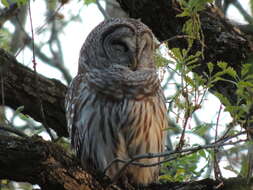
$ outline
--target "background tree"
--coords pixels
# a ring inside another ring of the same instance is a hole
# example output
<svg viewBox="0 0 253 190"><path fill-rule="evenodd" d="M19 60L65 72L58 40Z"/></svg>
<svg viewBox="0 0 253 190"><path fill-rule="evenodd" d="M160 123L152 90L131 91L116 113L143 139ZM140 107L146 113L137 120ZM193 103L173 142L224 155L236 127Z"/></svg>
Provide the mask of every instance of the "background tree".
<svg viewBox="0 0 253 190"><path fill-rule="evenodd" d="M0 51L1 85L0 150L0 176L2 188L15 189L16 184L9 180L28 182L32 184L38 184L43 189L102 189L108 186L108 181L98 177L98 181L94 178L80 169L77 162L67 154L69 150L68 140L60 137L68 137L64 112L64 99L66 88L72 77L64 63L64 56L62 43L60 39L61 32L72 23L77 22L81 19L78 12L64 13L64 9L74 3L80 3L80 12L83 4L96 5L105 17L128 16L140 19L152 29L162 46L156 53L157 65L161 67L164 72L164 89L176 88L175 92L168 95L168 107L172 128L168 130L171 136L179 136L173 143L174 151L164 152L167 162L163 166L161 181L166 184L150 188L164 188L179 185L174 183L171 184L167 181L186 181L209 177L214 177L217 181L205 180L195 184L203 189L215 187L232 186L237 189L239 184L246 188L246 182L238 178L226 181L221 178L225 176L220 161L226 159L226 169L241 177L248 177L248 183L252 173L251 148L252 82L252 60L251 51L252 19L251 12L247 12L242 5L245 1L208 0L172 1L156 0L158 1L107 0L105 10L101 1L70 2L66 1L45 1L45 20L39 23L40 27L34 27L34 22L32 2L20 1L2 1L3 5L0 12L0 21L1 47ZM196 113L203 108L204 101L209 98L208 91L212 93L219 98L222 104L217 110L217 115L213 121L203 121ZM61 74L64 85L55 79L48 79L38 73L40 64L46 64L55 69ZM227 20L226 16L230 6L236 7L245 20L245 24ZM27 55L29 61L23 63L30 66L33 71L17 62L15 56L20 60L20 55L25 48L30 48L31 55ZM232 121L221 128L220 124L224 108L231 113ZM46 142L31 135L44 133L49 135L52 141ZM187 134L191 134L201 139L203 143L196 142L192 145L191 138L187 138ZM31 189L31 185L24 185L23 189ZM12 111L11 117L7 114L10 107ZM183 184L183 188L190 188L188 184ZM22 120L22 125L18 122L18 118ZM10 22L14 29L10 30ZM249 1L249 8L253 3ZM190 124L194 120L195 126ZM193 184L192 189L197 189ZM42 36L43 40L38 39Z"/></svg>

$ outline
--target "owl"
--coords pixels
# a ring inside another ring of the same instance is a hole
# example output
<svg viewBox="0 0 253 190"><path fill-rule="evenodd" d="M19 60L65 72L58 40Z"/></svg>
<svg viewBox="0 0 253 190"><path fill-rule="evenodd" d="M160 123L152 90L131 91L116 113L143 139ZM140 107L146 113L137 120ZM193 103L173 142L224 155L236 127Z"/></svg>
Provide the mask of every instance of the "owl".
<svg viewBox="0 0 253 190"><path fill-rule="evenodd" d="M148 27L138 20L126 18L114 18L102 22L90 33L80 51L79 63L77 76L72 80L67 93L65 102L67 123L71 139L71 143L83 167L87 170L103 172L110 162L116 158L123 160L128 160L137 155L148 153L158 153L164 151L164 129L168 127L168 123L166 115L166 109L164 96L161 87L154 61L154 52L155 46L153 33ZM156 181L159 173L159 166L149 167L141 167L137 165L130 165L123 171L123 175L132 183L146 185ZM106 175L113 178L122 167L123 163L116 162L106 171ZM161 161L161 158L145 159L138 160L138 162L147 164Z"/></svg>

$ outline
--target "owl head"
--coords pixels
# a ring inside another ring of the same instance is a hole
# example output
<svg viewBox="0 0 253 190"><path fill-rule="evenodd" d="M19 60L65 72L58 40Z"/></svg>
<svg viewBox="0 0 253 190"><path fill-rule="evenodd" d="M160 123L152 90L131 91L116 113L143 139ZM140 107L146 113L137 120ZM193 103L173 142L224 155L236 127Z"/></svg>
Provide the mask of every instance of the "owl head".
<svg viewBox="0 0 253 190"><path fill-rule="evenodd" d="M144 24L138 20L127 18L112 18L104 21L94 28L87 38L84 44L81 49L79 61L79 66L78 73L84 73L94 68L101 69L115 66L116 65L120 66L125 67L134 71L139 70L143 68L155 68L153 54L155 46L154 41L154 37L152 31Z"/></svg>

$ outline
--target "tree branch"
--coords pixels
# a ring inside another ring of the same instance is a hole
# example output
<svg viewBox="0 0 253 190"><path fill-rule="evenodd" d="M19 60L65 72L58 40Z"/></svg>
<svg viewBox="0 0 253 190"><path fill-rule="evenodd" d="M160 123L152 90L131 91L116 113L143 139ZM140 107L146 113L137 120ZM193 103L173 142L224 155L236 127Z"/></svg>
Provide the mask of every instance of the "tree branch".
<svg viewBox="0 0 253 190"><path fill-rule="evenodd" d="M57 80L53 79L49 79L43 76L38 74L38 84L36 84L34 72L28 68L17 62L15 58L11 55L2 49L0 49L0 72L2 72L4 89L3 92L0 89L0 97L5 97L5 104L16 110L20 106L24 106L23 114L27 114L37 121L41 122L45 122L51 128L55 130L58 136L68 136L66 125L65 111L64 106L64 100L67 87ZM36 88L39 88L39 92L41 92L42 104L45 111L45 121L43 119L38 98L36 92Z"/></svg>
<svg viewBox="0 0 253 190"><path fill-rule="evenodd" d="M18 11L18 7L17 3L14 3L10 5L11 6L7 8L7 7L3 9L0 9L0 28L2 28L2 27L6 21L7 21L15 15Z"/></svg>
<svg viewBox="0 0 253 190"><path fill-rule="evenodd" d="M101 182L99 182L89 174L85 172L78 166L78 162L67 154L59 145L54 144L50 142L46 142L39 137L33 137L29 139L23 139L15 137L7 136L0 136L0 179L8 179L16 181L28 182L32 184L37 184L44 190L52 189L57 190L78 190L103 189Z"/></svg>

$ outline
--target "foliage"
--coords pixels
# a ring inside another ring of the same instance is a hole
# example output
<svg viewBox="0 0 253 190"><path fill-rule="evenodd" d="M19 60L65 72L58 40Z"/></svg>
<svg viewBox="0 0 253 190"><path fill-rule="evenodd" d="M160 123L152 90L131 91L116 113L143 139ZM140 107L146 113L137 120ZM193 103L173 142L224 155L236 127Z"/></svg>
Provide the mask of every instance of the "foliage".
<svg viewBox="0 0 253 190"><path fill-rule="evenodd" d="M210 160L210 154L207 154L205 150L201 150L199 151L186 156L180 157L180 155L178 155L178 159L164 164L161 171L164 174L160 176L160 181L162 182L171 181L175 182L177 181L181 181L183 182L195 180L199 178L203 173L208 166L208 161ZM207 161L205 165L200 168L198 168L199 163L202 158L206 161Z"/></svg>
<svg viewBox="0 0 253 190"><path fill-rule="evenodd" d="M11 41L11 34L8 29L4 28L2 29L0 29L0 47L8 51L9 50L10 50L9 42Z"/></svg>
<svg viewBox="0 0 253 190"><path fill-rule="evenodd" d="M202 54L204 50L204 36L201 28L201 24L198 12L203 10L207 4L213 2L213 0L193 0L187 1L183 0L179 0L179 1L182 11L183 12L177 15L179 17L189 17L189 18L185 23L183 27L182 32L183 32L188 35L187 42L188 40L188 44L189 50L191 48L195 39L200 41L202 45Z"/></svg>
<svg viewBox="0 0 253 190"><path fill-rule="evenodd" d="M175 145L176 149L180 149L190 147L195 145L189 145L190 140L185 139L185 134L190 133L196 135L200 138L209 136L211 141L221 140L235 136L243 130L236 130L236 124L243 126L250 120L244 117L249 115L253 104L253 71L252 64L245 63L239 73L232 68L229 64L223 61L213 62L206 63L208 68L204 77L191 72L200 66L198 63L204 56L205 39L201 27L201 23L199 17L199 11L203 10L207 3L214 2L211 0L201 1L196 1L192 0L188 1L181 0L179 1L182 11L177 17L188 17L183 27L183 31L186 35L188 46L186 49L175 48L167 51L173 60L169 61L161 58L157 59L159 65L167 67L170 69L173 68L172 72L176 72L180 78L178 84L179 88L175 95L170 98L170 104L173 104L171 112L176 115L176 122L180 123L181 129L179 141ZM225 82L233 85L237 88L235 92L238 98L236 104L232 104L228 98L223 94L216 92L215 95L225 107L225 111L229 112L233 118L233 122L227 126L227 128L218 134L217 132L220 113L218 113L216 123L202 123L198 121L196 126L188 130L189 121L193 118L197 111L201 109L208 92L213 86L220 82ZM217 162L216 157L221 151L216 152L208 150L202 150L163 165L163 174L160 181L183 181L192 180L205 175L209 175L206 169L210 167L210 163ZM199 52L192 53L191 49L195 41L198 41L202 46ZM238 165L230 164L224 168L238 174ZM197 165L201 161L206 163L203 167L197 170ZM216 130L215 135L210 137L210 130ZM232 150L241 150L239 145ZM246 167L242 160L241 169ZM231 147L229 155L233 155ZM239 143L241 138L237 138Z"/></svg>

